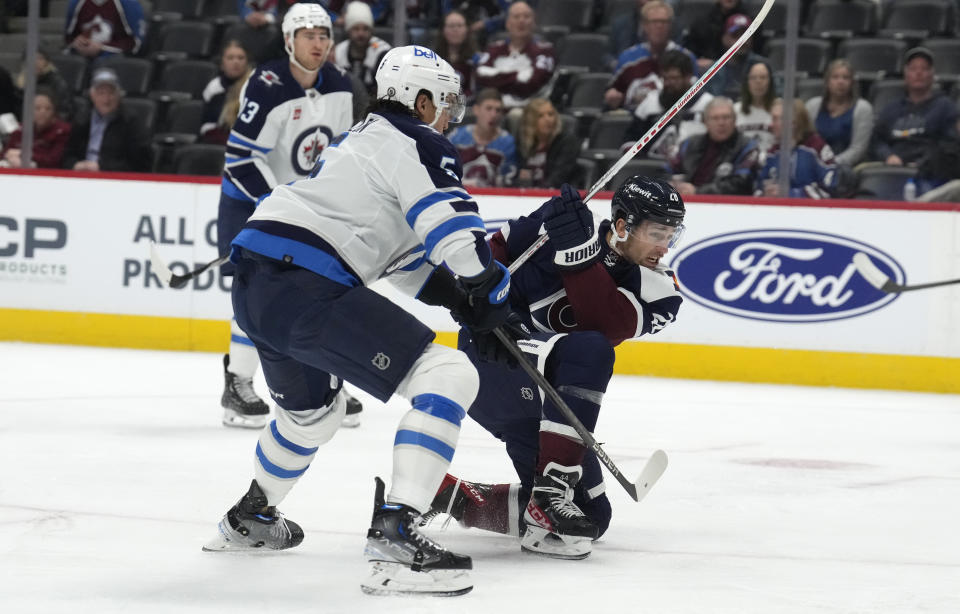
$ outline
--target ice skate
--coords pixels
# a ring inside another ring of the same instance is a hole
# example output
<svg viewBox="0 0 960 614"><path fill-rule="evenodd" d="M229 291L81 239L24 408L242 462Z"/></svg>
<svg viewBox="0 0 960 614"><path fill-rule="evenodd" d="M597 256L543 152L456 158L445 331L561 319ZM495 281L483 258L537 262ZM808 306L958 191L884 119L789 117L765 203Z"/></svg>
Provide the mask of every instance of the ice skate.
<svg viewBox="0 0 960 614"><path fill-rule="evenodd" d="M346 402L346 412L341 422L341 426L347 428L357 428L360 424L360 415L363 410L362 403L348 392L344 386L339 393L343 395Z"/></svg>
<svg viewBox="0 0 960 614"><path fill-rule="evenodd" d="M224 410L222 422L225 426L248 428L263 428L269 413L269 407L254 391L252 379L243 378L229 371L229 354L224 354L224 369L225 385L221 400L221 404Z"/></svg>
<svg viewBox="0 0 960 614"><path fill-rule="evenodd" d="M462 523L464 512L469 501L473 501L474 505L479 506L485 505L493 485L466 481L451 475L446 474L432 502L429 510L421 516L420 526L426 526L435 518L441 514L446 514L451 518Z"/></svg>
<svg viewBox="0 0 960 614"><path fill-rule="evenodd" d="M406 505L388 504L384 502L384 482L376 477L375 503L371 527L368 531L365 555L370 563L370 574L360 585L364 593L376 595L407 595L452 596L464 594L472 590L473 585L467 571L472 569L471 557L450 552L417 531L417 521L420 513Z"/></svg>
<svg viewBox="0 0 960 614"><path fill-rule="evenodd" d="M303 541L304 534L301 527L294 522L287 520L273 507L267 506L267 499L255 480L253 480L247 493L225 515L218 525L218 535L201 548L207 552L283 550L297 546Z"/></svg>
<svg viewBox="0 0 960 614"><path fill-rule="evenodd" d="M581 466L565 467L552 462L547 464L543 474L535 477L530 500L524 513L525 531L521 541L521 547L523 551L564 559L582 559L590 554L593 540L598 537L599 529L572 501L574 490L582 475Z"/></svg>

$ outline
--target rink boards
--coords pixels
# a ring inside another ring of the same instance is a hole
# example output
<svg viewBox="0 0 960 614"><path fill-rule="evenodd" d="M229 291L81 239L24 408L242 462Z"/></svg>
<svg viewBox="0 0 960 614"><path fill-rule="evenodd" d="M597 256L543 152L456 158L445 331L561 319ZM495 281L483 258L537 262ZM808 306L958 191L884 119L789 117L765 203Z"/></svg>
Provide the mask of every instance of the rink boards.
<svg viewBox="0 0 960 614"><path fill-rule="evenodd" d="M617 373L694 378L935 391L960 393L960 285L894 295L884 294L866 283L851 266L852 254L863 252L895 282L912 284L960 277L960 206L858 201L811 201L709 197L688 201L687 231L680 246L669 254L685 299L677 321L656 335L618 347ZM179 291L162 287L148 260L151 239L176 274L216 258L215 223L219 190L218 180L122 175L91 177L68 173L0 173L0 339L72 344L223 352L228 341L229 280L210 271ZM550 192L473 190L489 230L538 206ZM377 289L409 309L438 332L441 342L455 343L455 325L446 313L399 295L380 281ZM609 192L590 203L597 215L607 214Z"/></svg>

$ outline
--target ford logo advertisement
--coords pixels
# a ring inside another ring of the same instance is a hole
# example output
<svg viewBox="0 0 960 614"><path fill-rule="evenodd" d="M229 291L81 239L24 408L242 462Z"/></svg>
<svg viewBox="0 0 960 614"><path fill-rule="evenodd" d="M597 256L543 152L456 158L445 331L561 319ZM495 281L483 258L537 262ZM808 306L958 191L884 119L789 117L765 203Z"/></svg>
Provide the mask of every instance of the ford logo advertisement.
<svg viewBox="0 0 960 614"><path fill-rule="evenodd" d="M857 251L866 253L877 267L897 283L905 283L903 268L889 255L872 246L841 236L817 232L770 229L743 231L710 237L689 245L678 252L671 262L685 296L708 308L735 316L758 320L797 323L820 322L858 316L880 308L895 300L898 295L880 292L858 274L852 260Z"/></svg>

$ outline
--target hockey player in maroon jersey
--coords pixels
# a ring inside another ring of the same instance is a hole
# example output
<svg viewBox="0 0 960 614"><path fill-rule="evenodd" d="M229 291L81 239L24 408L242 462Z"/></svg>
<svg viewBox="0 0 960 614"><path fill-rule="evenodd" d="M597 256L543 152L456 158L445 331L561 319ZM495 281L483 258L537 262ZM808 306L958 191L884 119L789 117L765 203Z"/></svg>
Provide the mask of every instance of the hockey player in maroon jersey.
<svg viewBox="0 0 960 614"><path fill-rule="evenodd" d="M499 262L509 265L536 240L543 225L551 240L514 273L510 297L512 307L536 334L520 344L588 430L594 431L602 399L614 367L614 346L625 340L657 332L674 320L682 300L673 275L660 260L682 235L685 209L680 195L666 182L637 175L627 180L614 194L611 218L594 230L593 216L570 186L530 215L511 221L488 242ZM591 542L606 530L611 514L598 461L553 403L543 400L536 384L523 371L480 361L468 332L461 331L460 345L477 367L481 379L480 392L468 414L503 442L521 480L519 484L478 484L447 475L424 520L446 512L466 526L521 536L522 549L558 558L584 558L591 552Z"/></svg>

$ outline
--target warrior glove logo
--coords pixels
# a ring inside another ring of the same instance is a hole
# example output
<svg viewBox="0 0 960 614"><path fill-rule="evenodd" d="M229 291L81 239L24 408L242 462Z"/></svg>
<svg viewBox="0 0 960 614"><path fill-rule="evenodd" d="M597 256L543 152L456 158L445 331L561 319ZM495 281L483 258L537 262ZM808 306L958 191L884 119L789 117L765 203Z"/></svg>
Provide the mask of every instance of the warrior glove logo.
<svg viewBox="0 0 960 614"><path fill-rule="evenodd" d="M848 318L871 312L892 302L899 295L880 292L857 273L851 257L859 251L866 252L883 272L899 284L906 280L902 267L891 257L878 249L850 238L824 233L793 230L753 230L709 237L691 245L678 253L671 264L680 282L681 292L695 302L705 307L739 317L760 320L797 323L818 322Z"/></svg>

